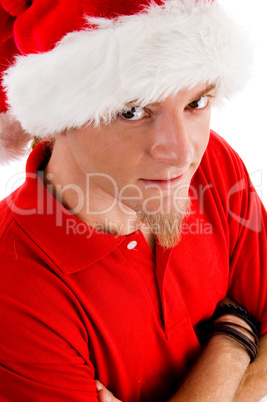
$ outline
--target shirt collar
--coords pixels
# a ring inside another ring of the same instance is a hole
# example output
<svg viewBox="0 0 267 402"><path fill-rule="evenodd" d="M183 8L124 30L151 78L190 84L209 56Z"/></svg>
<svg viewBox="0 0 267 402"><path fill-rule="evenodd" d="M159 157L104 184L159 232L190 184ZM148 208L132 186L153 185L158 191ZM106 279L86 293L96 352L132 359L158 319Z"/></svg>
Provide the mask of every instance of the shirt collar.
<svg viewBox="0 0 267 402"><path fill-rule="evenodd" d="M94 229L77 218L64 208L51 194L44 185L39 175L42 174L42 169L49 160L51 154L48 142L41 142L34 149L29 156L26 167L26 179L24 184L12 195L8 198L8 202L13 211L16 221L40 249L60 268L63 273L70 274L83 269L100 260L119 246L124 240L126 236L120 236L104 233Z"/></svg>

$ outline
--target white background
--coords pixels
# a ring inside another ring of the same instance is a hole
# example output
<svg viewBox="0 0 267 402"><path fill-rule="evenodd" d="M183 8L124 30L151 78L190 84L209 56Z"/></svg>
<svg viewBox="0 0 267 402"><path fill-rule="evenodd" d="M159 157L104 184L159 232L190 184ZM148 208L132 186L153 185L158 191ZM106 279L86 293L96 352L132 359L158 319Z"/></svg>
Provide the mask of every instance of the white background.
<svg viewBox="0 0 267 402"><path fill-rule="evenodd" d="M252 71L251 78L243 91L231 101L226 103L222 110L213 110L211 127L226 139L239 154L245 163L254 185L260 196L266 208L267 205L267 105L266 101L267 89L267 48L266 44L267 36L267 25L266 21L267 9L267 0L220 0L221 4L228 9L237 22L248 29L251 38L254 45L254 61L252 67Z"/></svg>
<svg viewBox="0 0 267 402"><path fill-rule="evenodd" d="M266 44L267 38L267 24L266 20L267 10L267 0L219 0L222 4L237 21L240 24L248 29L254 44L255 51L251 79L242 92L232 100L227 102L223 108L219 110L213 110L211 127L226 139L239 154L245 163L250 174L255 187L266 207L267 205L267 95L267 48ZM0 199L4 198L10 192L23 181L24 173L25 159L20 161L11 163L8 166L0 167Z"/></svg>

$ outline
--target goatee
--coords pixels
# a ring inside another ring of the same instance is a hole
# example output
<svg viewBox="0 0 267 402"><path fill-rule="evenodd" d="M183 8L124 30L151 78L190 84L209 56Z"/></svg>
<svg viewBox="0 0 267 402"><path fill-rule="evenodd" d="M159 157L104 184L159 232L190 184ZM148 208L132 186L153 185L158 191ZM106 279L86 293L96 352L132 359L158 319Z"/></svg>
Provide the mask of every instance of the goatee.
<svg viewBox="0 0 267 402"><path fill-rule="evenodd" d="M142 223L149 227L152 233L156 236L158 244L167 249L173 247L177 245L181 239L182 229L183 224L185 220L190 214L190 210L191 204L189 196L186 202L185 202L183 207L177 211L169 213L161 213L145 212L142 210L137 212L137 214Z"/></svg>

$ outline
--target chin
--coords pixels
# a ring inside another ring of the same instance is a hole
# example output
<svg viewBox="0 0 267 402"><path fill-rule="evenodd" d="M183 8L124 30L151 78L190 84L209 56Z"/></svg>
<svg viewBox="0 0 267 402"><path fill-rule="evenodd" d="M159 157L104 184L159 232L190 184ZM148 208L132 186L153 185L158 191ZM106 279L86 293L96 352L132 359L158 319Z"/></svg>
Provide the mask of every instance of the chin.
<svg viewBox="0 0 267 402"><path fill-rule="evenodd" d="M142 223L149 227L152 233L156 236L158 244L167 249L173 247L177 245L181 239L181 232L182 226L186 218L189 216L191 204L189 196L187 196L185 200L179 205L179 209L175 209L172 211L164 211L164 209L156 212L154 211L141 210L137 211L137 215L138 215Z"/></svg>
<svg viewBox="0 0 267 402"><path fill-rule="evenodd" d="M188 194L188 190L182 194L178 196L171 195L163 197L157 196L153 196L149 197L143 201L139 208L135 208L136 211L142 211L144 214L153 216L154 215L177 215L182 214L187 210L190 203L190 198Z"/></svg>

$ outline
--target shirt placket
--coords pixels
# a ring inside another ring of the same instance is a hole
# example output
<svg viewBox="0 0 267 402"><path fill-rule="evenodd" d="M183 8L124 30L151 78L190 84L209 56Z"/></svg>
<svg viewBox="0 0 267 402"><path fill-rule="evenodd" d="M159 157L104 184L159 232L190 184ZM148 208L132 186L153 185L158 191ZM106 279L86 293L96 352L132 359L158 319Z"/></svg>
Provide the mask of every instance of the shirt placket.
<svg viewBox="0 0 267 402"><path fill-rule="evenodd" d="M127 260L130 265L137 271L143 284L146 288L153 306L158 320L161 327L163 327L162 311L158 286L157 279L155 273L155 256L152 251L142 233L139 231L125 237L125 241L120 245L120 251L124 256Z"/></svg>
<svg viewBox="0 0 267 402"><path fill-rule="evenodd" d="M173 335L176 329L178 330L179 324L182 324L185 330L192 332L192 326L180 287L174 272L173 271L173 267L171 263L172 249L166 250L160 247L157 247L156 264L156 274L160 296L163 315L164 328L166 337L168 339ZM178 265L175 269L181 269Z"/></svg>

